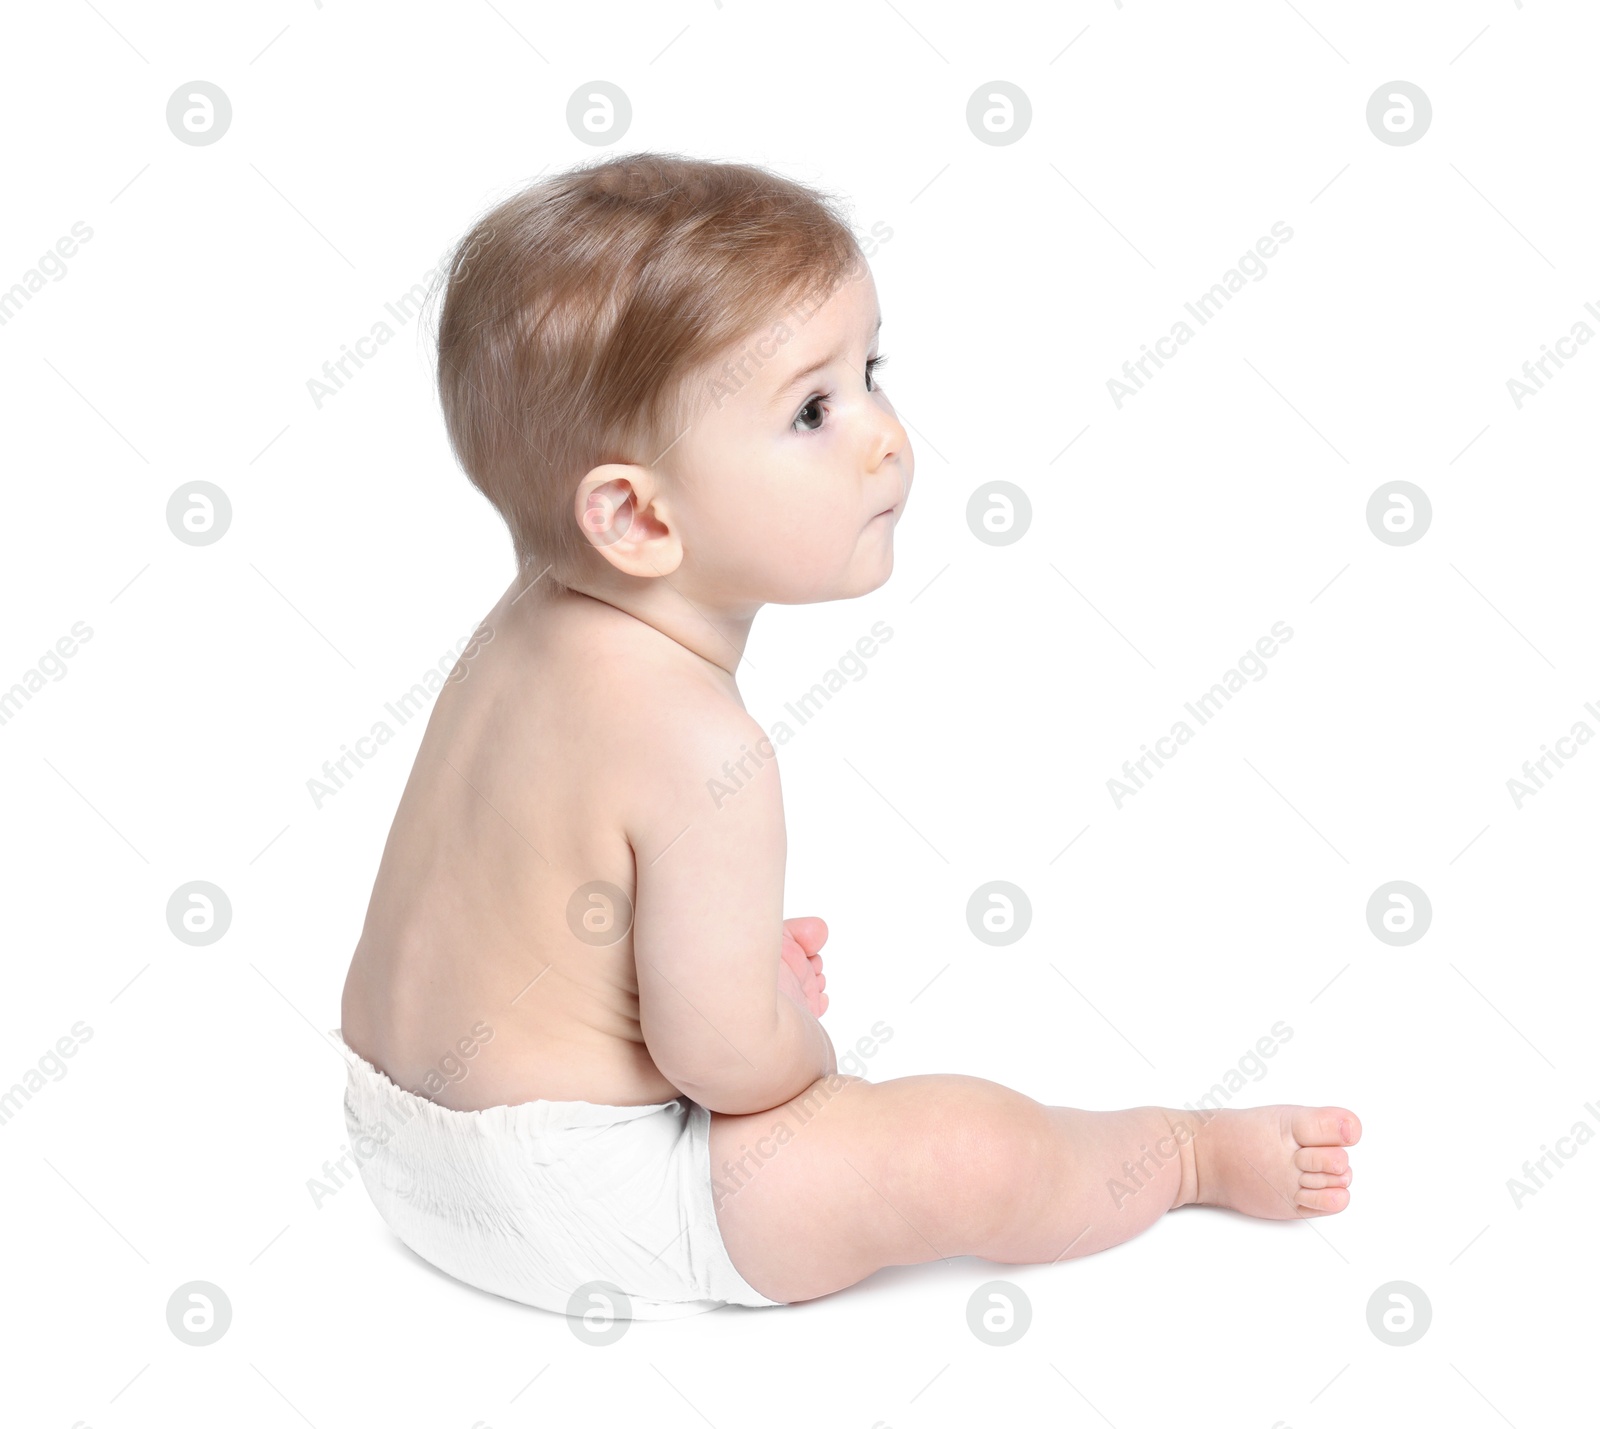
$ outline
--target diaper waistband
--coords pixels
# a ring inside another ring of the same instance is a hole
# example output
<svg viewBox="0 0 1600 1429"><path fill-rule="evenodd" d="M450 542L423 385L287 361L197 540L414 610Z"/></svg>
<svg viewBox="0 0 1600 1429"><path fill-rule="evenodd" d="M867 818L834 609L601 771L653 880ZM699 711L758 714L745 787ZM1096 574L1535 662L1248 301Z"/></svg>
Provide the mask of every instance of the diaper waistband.
<svg viewBox="0 0 1600 1429"><path fill-rule="evenodd" d="M539 1099L469 1111L450 1108L401 1087L344 1042L341 1027L327 1031L347 1065L350 1108L362 1122L408 1123L419 1116L423 1125L455 1137L514 1135L525 1140L570 1129L606 1127L646 1117L677 1107L682 1098L642 1105L622 1106L575 1100Z"/></svg>

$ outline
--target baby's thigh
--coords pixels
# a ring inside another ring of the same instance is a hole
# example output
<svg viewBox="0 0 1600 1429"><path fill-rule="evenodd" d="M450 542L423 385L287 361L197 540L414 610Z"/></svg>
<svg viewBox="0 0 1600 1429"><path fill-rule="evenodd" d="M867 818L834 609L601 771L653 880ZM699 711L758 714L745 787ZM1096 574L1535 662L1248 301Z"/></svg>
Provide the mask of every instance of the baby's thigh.
<svg viewBox="0 0 1600 1429"><path fill-rule="evenodd" d="M1032 1099L986 1079L960 1075L920 1075L873 1083L854 1077L824 1077L794 1099L768 1111L741 1115L712 1114L710 1140L714 1203L728 1255L745 1280L767 1297L785 1302L815 1298L855 1283L883 1267L981 1252L1025 1202L1052 1129L1046 1109Z"/></svg>

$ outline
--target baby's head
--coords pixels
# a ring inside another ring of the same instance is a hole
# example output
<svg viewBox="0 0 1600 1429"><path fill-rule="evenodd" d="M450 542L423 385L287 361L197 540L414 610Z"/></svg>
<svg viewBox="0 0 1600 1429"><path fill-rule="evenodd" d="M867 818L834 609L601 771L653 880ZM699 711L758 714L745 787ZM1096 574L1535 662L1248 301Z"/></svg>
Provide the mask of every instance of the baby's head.
<svg viewBox="0 0 1600 1429"><path fill-rule="evenodd" d="M523 578L611 596L670 581L680 596L744 614L765 602L796 603L856 596L882 585L893 568L893 530L913 478L913 455L905 432L877 382L879 306L866 259L833 199L757 167L640 153L587 165L535 183L480 218L451 256L439 325L439 387L448 433L459 463L507 521Z"/></svg>

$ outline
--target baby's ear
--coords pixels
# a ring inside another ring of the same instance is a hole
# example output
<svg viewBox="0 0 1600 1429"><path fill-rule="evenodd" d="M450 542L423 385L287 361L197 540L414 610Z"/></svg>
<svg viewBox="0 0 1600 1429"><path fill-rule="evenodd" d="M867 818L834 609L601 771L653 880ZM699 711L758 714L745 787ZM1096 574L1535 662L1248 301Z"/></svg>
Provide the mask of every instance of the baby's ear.
<svg viewBox="0 0 1600 1429"><path fill-rule="evenodd" d="M581 482L575 497L574 514L587 540L617 569L627 575L642 577L670 574L682 561L682 546L655 497L658 484L647 467L611 462L592 469Z"/></svg>

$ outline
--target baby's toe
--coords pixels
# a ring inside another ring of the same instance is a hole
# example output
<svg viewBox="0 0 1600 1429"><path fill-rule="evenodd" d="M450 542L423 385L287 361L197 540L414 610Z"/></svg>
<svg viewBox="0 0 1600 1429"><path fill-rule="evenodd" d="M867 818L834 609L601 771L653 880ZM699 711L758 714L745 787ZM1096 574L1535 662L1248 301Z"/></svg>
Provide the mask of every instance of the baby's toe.
<svg viewBox="0 0 1600 1429"><path fill-rule="evenodd" d="M1295 1201L1305 1214L1316 1215L1337 1213L1348 1207L1350 1196L1349 1190L1342 1188L1312 1189L1301 1188L1296 1194Z"/></svg>
<svg viewBox="0 0 1600 1429"><path fill-rule="evenodd" d="M1300 1183L1301 1189L1323 1189L1337 1187L1348 1187L1352 1178L1351 1172L1347 1171L1337 1174L1313 1172L1301 1174Z"/></svg>
<svg viewBox="0 0 1600 1429"><path fill-rule="evenodd" d="M1349 1171L1349 1158L1347 1152L1337 1147L1312 1146L1299 1148L1293 1155L1293 1163L1301 1172L1313 1172L1337 1175Z"/></svg>
<svg viewBox="0 0 1600 1429"><path fill-rule="evenodd" d="M1361 1133L1360 1122L1353 1112L1340 1106L1319 1107L1297 1107L1290 1127L1295 1140L1302 1147L1318 1147L1351 1145L1359 1140Z"/></svg>

